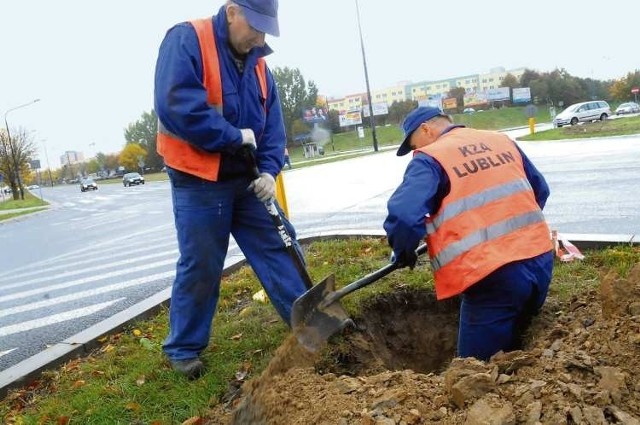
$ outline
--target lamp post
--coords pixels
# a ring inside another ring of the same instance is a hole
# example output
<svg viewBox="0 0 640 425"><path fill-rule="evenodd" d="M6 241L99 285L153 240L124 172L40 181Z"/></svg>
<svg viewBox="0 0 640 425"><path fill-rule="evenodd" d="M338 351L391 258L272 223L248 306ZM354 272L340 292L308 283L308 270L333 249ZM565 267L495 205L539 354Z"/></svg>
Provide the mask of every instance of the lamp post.
<svg viewBox="0 0 640 425"><path fill-rule="evenodd" d="M40 99L35 99L28 103L17 106L6 111L4 115L4 119L7 133L8 142L11 149L11 153L16 183L17 188L20 193L20 198L24 201L24 192L20 178L20 172L16 150L16 146L12 142L7 117L9 113L18 109L28 106L32 104L40 101Z"/></svg>
<svg viewBox="0 0 640 425"><path fill-rule="evenodd" d="M375 127L375 122L372 103L369 80L368 75L366 59L364 46L361 27L358 0L355 0L357 18L360 40L366 84L368 103L370 115L370 123L372 131L373 143L374 151L378 152L378 144Z"/></svg>
<svg viewBox="0 0 640 425"><path fill-rule="evenodd" d="M47 149L45 141L47 140L43 139L41 141L43 145L44 149L45 157L47 163L47 167L48 173L49 174L50 186L53 187L53 184L52 175L49 163Z"/></svg>

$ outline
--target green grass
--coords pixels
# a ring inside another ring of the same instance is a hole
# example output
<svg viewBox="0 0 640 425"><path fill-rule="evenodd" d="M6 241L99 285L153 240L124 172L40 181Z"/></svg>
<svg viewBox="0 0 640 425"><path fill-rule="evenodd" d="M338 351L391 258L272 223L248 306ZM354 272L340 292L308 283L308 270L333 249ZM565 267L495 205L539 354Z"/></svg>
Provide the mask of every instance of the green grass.
<svg viewBox="0 0 640 425"><path fill-rule="evenodd" d="M44 201L25 190L24 196L24 200L19 199L15 200L11 198L7 198L4 202L0 202L0 214L2 214L2 211L17 209L38 207L50 205L45 201ZM13 195L10 194L5 196L9 197Z"/></svg>
<svg viewBox="0 0 640 425"><path fill-rule="evenodd" d="M577 125L573 126L565 126L517 138L518 140L535 141L570 139L580 139L594 137L605 137L640 134L640 117L626 117Z"/></svg>
<svg viewBox="0 0 640 425"><path fill-rule="evenodd" d="M207 366L207 374L197 381L189 381L171 371L161 351L161 343L167 333L167 311L162 312L150 320L135 323L123 332L103 338L99 349L87 357L71 361L62 367L46 373L40 381L30 387L14 391L0 403L0 417L8 424L42 424L53 423L88 424L175 424L196 416L206 416L208 410L220 404L238 375L248 372L247 379L257 375L265 368L274 351L289 333L271 306L252 300L252 295L261 288L250 269L244 267L223 280L220 303L209 348L202 354ZM308 247L306 255L311 276L316 283L333 272L339 288L387 264L389 249L383 238L357 238L346 240L332 240L317 242ZM550 293L562 300L569 300L572 295L596 286L602 270L612 268L623 274L628 273L631 265L640 261L640 248L626 246L594 252L585 252L586 260L572 263L557 263ZM399 270L378 282L345 297L342 301L350 314L357 314L363 305L379 294L404 288L431 291L432 276L423 257L415 270Z"/></svg>
<svg viewBox="0 0 640 425"><path fill-rule="evenodd" d="M34 208L36 209L32 209L24 211L9 213L2 213L0 210L0 221L2 221L21 216L31 214L33 213L42 211L48 209L46 208Z"/></svg>

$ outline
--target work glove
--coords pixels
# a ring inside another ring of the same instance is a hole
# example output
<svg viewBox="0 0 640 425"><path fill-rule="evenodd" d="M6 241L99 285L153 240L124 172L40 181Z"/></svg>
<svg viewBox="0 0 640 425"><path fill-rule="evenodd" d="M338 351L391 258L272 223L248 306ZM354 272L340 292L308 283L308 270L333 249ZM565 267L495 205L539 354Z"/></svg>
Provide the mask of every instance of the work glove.
<svg viewBox="0 0 640 425"><path fill-rule="evenodd" d="M398 253L392 252L390 261L394 264L399 268L409 267L412 271L416 264L417 260L417 256L414 250L405 250Z"/></svg>
<svg viewBox="0 0 640 425"><path fill-rule="evenodd" d="M275 194L275 181L272 175L263 171L258 178L252 181L248 188L248 189L253 190L256 195L261 202L266 202L274 198Z"/></svg>
<svg viewBox="0 0 640 425"><path fill-rule="evenodd" d="M256 142L255 135L252 129L248 128L244 129L240 129L240 130L242 137L242 142L241 146L243 147L247 147L253 151L255 151L257 147Z"/></svg>

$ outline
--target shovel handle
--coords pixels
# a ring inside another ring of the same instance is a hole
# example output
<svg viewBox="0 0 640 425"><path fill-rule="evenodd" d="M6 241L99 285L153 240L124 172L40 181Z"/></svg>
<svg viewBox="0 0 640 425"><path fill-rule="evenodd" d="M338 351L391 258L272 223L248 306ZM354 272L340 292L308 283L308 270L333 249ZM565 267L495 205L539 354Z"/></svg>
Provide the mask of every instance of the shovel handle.
<svg viewBox="0 0 640 425"><path fill-rule="evenodd" d="M313 282L307 270L303 261L293 243L293 239L290 235L285 226L273 199L264 202L265 207L271 218L274 225L286 248L289 255L293 261L295 266L307 289L313 288ZM242 148L241 154L246 160L254 179L259 178L260 174L253 149L247 148Z"/></svg>
<svg viewBox="0 0 640 425"><path fill-rule="evenodd" d="M371 273L332 293L327 297L323 303L323 305L328 305L345 296L378 280L386 276L395 270L399 268L398 264L394 262L387 265L376 271ZM427 251L427 244L422 244L417 248L415 252L418 257Z"/></svg>

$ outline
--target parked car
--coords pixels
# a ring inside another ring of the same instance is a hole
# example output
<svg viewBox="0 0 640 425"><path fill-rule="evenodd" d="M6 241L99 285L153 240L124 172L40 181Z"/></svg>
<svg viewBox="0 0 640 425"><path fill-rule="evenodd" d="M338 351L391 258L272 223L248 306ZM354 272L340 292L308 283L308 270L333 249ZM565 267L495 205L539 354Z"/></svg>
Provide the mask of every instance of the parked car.
<svg viewBox="0 0 640 425"><path fill-rule="evenodd" d="M606 120L611 114L611 110L609 104L604 101L590 101L573 104L565 109L554 118L553 123L554 127L561 127L565 125L575 125L581 122L589 122L597 120Z"/></svg>
<svg viewBox="0 0 640 425"><path fill-rule="evenodd" d="M86 179L82 179L80 182L80 188L81 192L84 192L90 190L98 190L98 186L93 179L87 178Z"/></svg>
<svg viewBox="0 0 640 425"><path fill-rule="evenodd" d="M37 185L33 184L35 185L30 185L26 188L29 190L35 190L39 189L39 185Z"/></svg>
<svg viewBox="0 0 640 425"><path fill-rule="evenodd" d="M474 108L468 107L469 108L464 108L463 113L467 114L471 114L475 112L476 112Z"/></svg>
<svg viewBox="0 0 640 425"><path fill-rule="evenodd" d="M7 186L6 186L1 190L6 194L10 194L12 191L11 187Z"/></svg>
<svg viewBox="0 0 640 425"><path fill-rule="evenodd" d="M130 173L126 173L123 177L123 183L124 187L127 187L133 185L145 184L145 181L143 176L136 172L132 172Z"/></svg>
<svg viewBox="0 0 640 425"><path fill-rule="evenodd" d="M634 102L628 102L622 104L617 107L615 112L617 116L618 115L636 113L640 113L640 105Z"/></svg>

